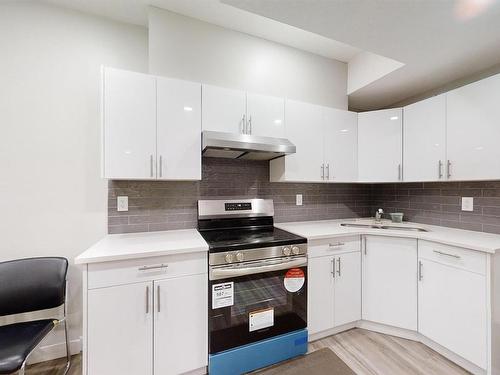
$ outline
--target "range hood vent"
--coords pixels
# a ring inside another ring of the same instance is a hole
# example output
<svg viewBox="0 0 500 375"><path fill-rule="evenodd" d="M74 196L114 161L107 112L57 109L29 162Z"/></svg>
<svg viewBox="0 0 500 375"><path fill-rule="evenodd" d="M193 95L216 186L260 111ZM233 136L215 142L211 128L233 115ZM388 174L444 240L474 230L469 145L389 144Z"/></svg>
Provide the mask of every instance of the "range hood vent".
<svg viewBox="0 0 500 375"><path fill-rule="evenodd" d="M257 136L244 134L240 134L210 131L203 131L202 136L202 149L204 157L216 157L237 159L258 160L270 160L296 152L296 147L288 139Z"/></svg>

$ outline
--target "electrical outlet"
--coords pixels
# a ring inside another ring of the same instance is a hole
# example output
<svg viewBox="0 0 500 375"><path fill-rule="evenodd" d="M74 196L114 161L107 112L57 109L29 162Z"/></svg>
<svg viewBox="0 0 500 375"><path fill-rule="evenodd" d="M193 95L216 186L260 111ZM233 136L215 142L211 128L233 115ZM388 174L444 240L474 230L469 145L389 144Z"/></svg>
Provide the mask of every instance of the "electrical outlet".
<svg viewBox="0 0 500 375"><path fill-rule="evenodd" d="M302 194L296 194L296 204L297 206L301 206L303 203L303 199Z"/></svg>
<svg viewBox="0 0 500 375"><path fill-rule="evenodd" d="M473 197L462 197L462 211L473 211L474 207L473 201Z"/></svg>
<svg viewBox="0 0 500 375"><path fill-rule="evenodd" d="M128 196L118 196L117 199L117 211L128 211Z"/></svg>

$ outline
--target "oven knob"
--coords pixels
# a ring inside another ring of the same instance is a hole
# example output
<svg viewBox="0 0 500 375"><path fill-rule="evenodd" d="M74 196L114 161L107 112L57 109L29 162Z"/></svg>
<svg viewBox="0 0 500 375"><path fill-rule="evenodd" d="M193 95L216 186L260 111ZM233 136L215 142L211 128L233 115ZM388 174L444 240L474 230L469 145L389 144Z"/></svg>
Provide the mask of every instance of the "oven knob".
<svg viewBox="0 0 500 375"><path fill-rule="evenodd" d="M236 255L236 256L237 261L241 261L240 262L244 260L244 254L240 252L239 251Z"/></svg>
<svg viewBox="0 0 500 375"><path fill-rule="evenodd" d="M292 252L294 255L298 255L300 252L300 248L297 246L293 246L292 248Z"/></svg>
<svg viewBox="0 0 500 375"><path fill-rule="evenodd" d="M225 260L228 264L229 263L233 262L233 254L229 253L225 255Z"/></svg>
<svg viewBox="0 0 500 375"><path fill-rule="evenodd" d="M290 247L283 247L282 251L285 256L287 256L291 255L291 251Z"/></svg>

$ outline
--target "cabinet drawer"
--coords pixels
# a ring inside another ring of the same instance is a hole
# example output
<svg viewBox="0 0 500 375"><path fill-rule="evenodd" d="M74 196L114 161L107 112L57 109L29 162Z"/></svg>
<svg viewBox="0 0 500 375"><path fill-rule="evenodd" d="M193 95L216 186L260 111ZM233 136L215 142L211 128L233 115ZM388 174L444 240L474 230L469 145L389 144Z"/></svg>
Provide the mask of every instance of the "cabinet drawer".
<svg viewBox="0 0 500 375"><path fill-rule="evenodd" d="M107 262L92 264L88 264L88 289L98 288L117 285L183 276L207 273L207 253L203 252L198 253L180 254L158 257L145 258L111 262Z"/></svg>
<svg viewBox="0 0 500 375"><path fill-rule="evenodd" d="M308 256L311 258L324 256L341 253L350 252L360 251L360 236L344 236L342 237L334 237L326 239L316 240L311 241L308 247Z"/></svg>
<svg viewBox="0 0 500 375"><path fill-rule="evenodd" d="M472 250L440 244L427 241L419 241L418 248L419 258L422 258L437 262L484 275L486 274L486 254Z"/></svg>

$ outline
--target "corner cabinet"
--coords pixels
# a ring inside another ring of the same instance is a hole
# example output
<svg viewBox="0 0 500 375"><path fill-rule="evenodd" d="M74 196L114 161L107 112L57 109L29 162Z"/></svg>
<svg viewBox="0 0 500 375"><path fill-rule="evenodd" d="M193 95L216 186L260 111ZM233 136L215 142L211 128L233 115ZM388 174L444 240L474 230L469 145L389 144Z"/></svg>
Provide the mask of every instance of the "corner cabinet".
<svg viewBox="0 0 500 375"><path fill-rule="evenodd" d="M403 180L402 157L402 108L358 113L358 171L359 182L397 182Z"/></svg>
<svg viewBox="0 0 500 375"><path fill-rule="evenodd" d="M151 375L156 374L205 373L208 359L208 341L207 312L208 306L207 287L206 253L191 253L139 259L88 264L84 272L84 332L83 375L113 375L132 374Z"/></svg>
<svg viewBox="0 0 500 375"><path fill-rule="evenodd" d="M328 330L361 320L361 261L359 236L335 238L328 240L318 240L312 241L309 247L308 274L308 330L312 339L317 339L318 335L325 336L332 333Z"/></svg>
<svg viewBox="0 0 500 375"><path fill-rule="evenodd" d="M362 315L363 320L415 331L417 330L417 240L413 239L367 235L362 237L363 288Z"/></svg>
<svg viewBox="0 0 500 375"><path fill-rule="evenodd" d="M103 68L102 123L103 134L102 147L102 176L109 179L170 180L201 180L201 84L159 77L110 68Z"/></svg>
<svg viewBox="0 0 500 375"><path fill-rule="evenodd" d="M404 180L413 182L424 181L442 181L447 179L446 170L446 96L447 95L443 94L415 103L404 108L403 136L404 162Z"/></svg>
<svg viewBox="0 0 500 375"><path fill-rule="evenodd" d="M352 182L357 180L357 113L346 111L291 100L287 100L285 104L285 116L286 120L285 135L296 146L297 150L295 154L275 159L270 161L270 179L274 182Z"/></svg>

